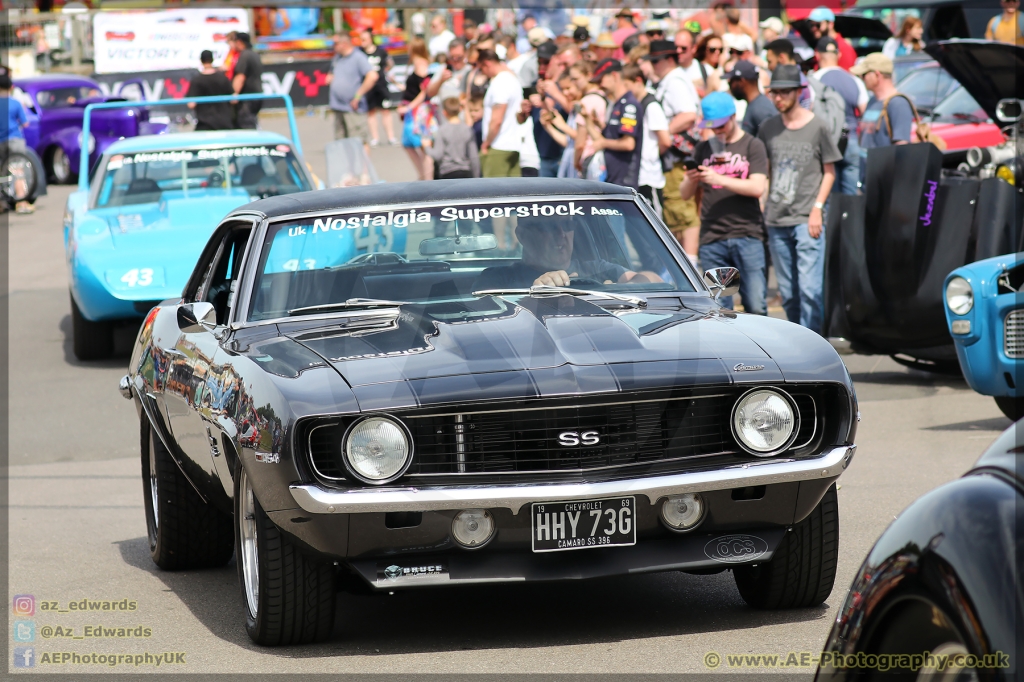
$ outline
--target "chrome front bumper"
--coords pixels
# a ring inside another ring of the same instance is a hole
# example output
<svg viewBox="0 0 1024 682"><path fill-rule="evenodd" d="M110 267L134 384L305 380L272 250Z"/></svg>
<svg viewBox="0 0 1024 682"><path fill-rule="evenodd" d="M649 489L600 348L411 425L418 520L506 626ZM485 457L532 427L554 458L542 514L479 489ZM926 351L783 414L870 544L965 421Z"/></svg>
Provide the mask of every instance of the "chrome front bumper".
<svg viewBox="0 0 1024 682"><path fill-rule="evenodd" d="M824 456L808 460L762 461L712 471L689 473L607 482L509 485L505 486L456 486L427 488L364 488L348 491L336 491L309 484L290 486L291 494L301 509L314 514L351 513L402 511L432 511L475 508L506 508L517 514L522 506L530 503L596 499L629 495L646 495L652 504L669 495L837 477L849 466L856 449L855 444L831 449Z"/></svg>

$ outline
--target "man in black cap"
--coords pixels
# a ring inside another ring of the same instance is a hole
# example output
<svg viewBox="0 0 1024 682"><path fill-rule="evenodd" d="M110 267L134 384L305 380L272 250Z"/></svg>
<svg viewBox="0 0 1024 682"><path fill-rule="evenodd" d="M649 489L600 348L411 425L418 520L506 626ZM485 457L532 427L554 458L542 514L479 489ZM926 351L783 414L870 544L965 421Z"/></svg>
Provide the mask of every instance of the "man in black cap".
<svg viewBox="0 0 1024 682"><path fill-rule="evenodd" d="M744 60L739 60L727 75L731 94L738 100L743 100L748 103L741 125L742 129L752 136L756 137L762 122L768 119L778 115L778 111L770 99L760 92L758 85L759 73L756 65Z"/></svg>
<svg viewBox="0 0 1024 682"><path fill-rule="evenodd" d="M234 94L232 83L223 72L213 67L213 53L209 50L203 50L200 55L201 68L199 73L190 80L188 92L188 97L202 97L207 96L230 95ZM194 110L197 120L195 130L225 130L234 128L232 107L229 101L206 104L189 103L188 106Z"/></svg>
<svg viewBox="0 0 1024 682"><path fill-rule="evenodd" d="M672 140L672 146L666 154L673 166L665 175L662 210L664 221L694 263L698 258L700 222L695 199L684 200L679 193L679 187L685 175L684 159L691 155L697 140L690 132L696 122L699 105L698 95L691 78L678 64L678 50L675 42L667 40L653 40L646 58L650 63L657 85L655 96L661 104L668 122L668 132Z"/></svg>
<svg viewBox="0 0 1024 682"><path fill-rule="evenodd" d="M640 146L639 142L642 138L639 103L622 77L622 64L617 60L608 58L597 64L590 82L598 84L608 97L610 104L606 123L599 121L592 115L586 119L587 131L597 151L603 150L607 172L607 182L639 189Z"/></svg>
<svg viewBox="0 0 1024 682"><path fill-rule="evenodd" d="M772 74L770 95L781 115L762 122L758 136L766 146L770 167L770 185L765 214L771 253L787 319L820 333L823 316L823 286L825 243L823 211L835 179L835 164L843 158L832 138L831 132L825 121L800 105L801 71L797 65L779 65Z"/></svg>
<svg viewBox="0 0 1024 682"><path fill-rule="evenodd" d="M263 68L260 58L252 49L250 37L248 33L241 32L236 34L235 45L239 55L234 68L232 83L235 94L257 94L262 93L262 76ZM238 102L236 116L236 124L238 128L246 128L253 129L257 127L257 115L262 106L262 100Z"/></svg>

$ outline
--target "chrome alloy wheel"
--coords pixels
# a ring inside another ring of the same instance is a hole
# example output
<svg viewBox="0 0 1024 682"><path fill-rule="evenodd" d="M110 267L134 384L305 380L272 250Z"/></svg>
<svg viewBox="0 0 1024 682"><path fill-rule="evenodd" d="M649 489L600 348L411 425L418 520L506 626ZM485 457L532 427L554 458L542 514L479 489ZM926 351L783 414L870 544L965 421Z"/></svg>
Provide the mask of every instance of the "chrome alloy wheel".
<svg viewBox="0 0 1024 682"><path fill-rule="evenodd" d="M257 615L259 588L258 543L256 514L254 493L248 481L245 471L241 468L239 487L240 500L239 504L240 558L242 563L243 587L250 616L255 619Z"/></svg>
<svg viewBox="0 0 1024 682"><path fill-rule="evenodd" d="M151 428L150 432L149 463L149 481L152 513L153 517L153 527L154 535L159 528L159 502L158 473L156 455L156 449L153 440L154 436Z"/></svg>
<svg viewBox="0 0 1024 682"><path fill-rule="evenodd" d="M67 184L70 180L72 173L71 162L69 157L62 147L57 146L53 153L51 161L52 172L58 184Z"/></svg>

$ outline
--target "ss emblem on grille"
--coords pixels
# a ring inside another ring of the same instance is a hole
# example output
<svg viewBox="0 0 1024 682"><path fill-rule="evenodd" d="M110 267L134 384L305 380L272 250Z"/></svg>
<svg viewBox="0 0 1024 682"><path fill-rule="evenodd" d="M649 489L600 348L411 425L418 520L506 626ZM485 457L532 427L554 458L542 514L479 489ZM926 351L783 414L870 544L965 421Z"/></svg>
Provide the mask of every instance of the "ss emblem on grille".
<svg viewBox="0 0 1024 682"><path fill-rule="evenodd" d="M600 438L598 431L573 432L569 431L560 433L558 437L560 445L568 447L576 446L581 444L590 446L599 444Z"/></svg>

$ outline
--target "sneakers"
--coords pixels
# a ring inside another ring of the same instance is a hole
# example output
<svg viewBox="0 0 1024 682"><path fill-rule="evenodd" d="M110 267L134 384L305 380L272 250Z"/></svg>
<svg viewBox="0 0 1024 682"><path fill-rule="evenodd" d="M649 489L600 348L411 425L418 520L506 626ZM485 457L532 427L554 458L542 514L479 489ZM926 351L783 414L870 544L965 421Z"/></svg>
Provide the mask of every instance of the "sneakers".
<svg viewBox="0 0 1024 682"><path fill-rule="evenodd" d="M16 209L17 214L33 214L35 211L35 206L27 202L18 202Z"/></svg>
<svg viewBox="0 0 1024 682"><path fill-rule="evenodd" d="M370 147L373 148L377 147L379 145L379 141L376 139L372 139L369 144Z"/></svg>
<svg viewBox="0 0 1024 682"><path fill-rule="evenodd" d="M400 144L399 140L394 138L390 138L389 141L389 145L393 146L397 146Z"/></svg>

